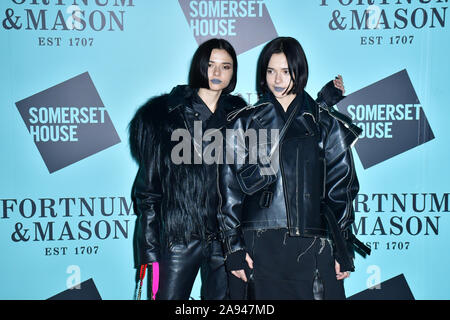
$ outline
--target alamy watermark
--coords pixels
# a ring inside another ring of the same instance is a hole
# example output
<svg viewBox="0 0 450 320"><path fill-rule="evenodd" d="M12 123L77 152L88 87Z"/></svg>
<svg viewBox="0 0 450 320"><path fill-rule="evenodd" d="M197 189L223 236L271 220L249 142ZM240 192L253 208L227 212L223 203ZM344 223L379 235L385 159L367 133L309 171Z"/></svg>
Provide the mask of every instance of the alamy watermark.
<svg viewBox="0 0 450 320"><path fill-rule="evenodd" d="M202 121L194 121L193 137L188 129L181 128L174 131L171 136L171 141L179 141L171 150L171 162L177 165L182 164L247 164L259 164L261 175L272 175L277 173L279 166L279 129L257 129L250 128L245 130L241 129L225 129L225 138L222 130L218 129L209 129L203 132L202 127Z"/></svg>

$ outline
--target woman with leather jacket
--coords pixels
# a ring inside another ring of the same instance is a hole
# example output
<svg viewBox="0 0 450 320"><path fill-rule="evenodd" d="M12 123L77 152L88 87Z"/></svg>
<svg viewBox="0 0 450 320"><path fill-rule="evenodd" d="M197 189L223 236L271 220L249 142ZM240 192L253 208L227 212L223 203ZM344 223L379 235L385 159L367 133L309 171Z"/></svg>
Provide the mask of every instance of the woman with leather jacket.
<svg viewBox="0 0 450 320"><path fill-rule="evenodd" d="M137 216L135 232L135 263L137 267L155 262L159 263L159 287L155 299L189 299L194 281L199 270L201 275L201 298L209 300L228 299L228 285L224 262L224 254L218 237L219 233L217 218L217 213L219 198L217 191L217 162L207 164L202 157L202 150L206 150L211 139L204 139L208 131L225 127L227 114L244 107L246 103L240 97L229 94L235 89L237 73L237 61L234 49L225 39L211 39L200 45L192 59L189 75L189 85L175 87L170 93L152 98L137 111L129 126L131 152L139 167L132 191L134 210ZM179 137L183 136L187 132L189 148L179 153ZM342 87L342 80L337 80L334 85ZM196 134L203 137L199 143L195 138Z"/></svg>
<svg viewBox="0 0 450 320"><path fill-rule="evenodd" d="M224 162L219 168L220 209L218 216L229 275L231 299L345 299L343 281L353 270L353 243L363 250L367 249L353 236L351 226L354 220L353 201L359 189L358 181L353 162L351 147L356 141L360 132L349 119L331 107L342 98L342 92L334 87L331 82L321 91L317 102L312 99L304 89L308 78L308 65L302 46L293 38L281 37L273 40L264 47L258 60L257 87L260 99L254 107L246 107L233 113L226 128L235 132L247 132L251 130L277 130L278 135L267 143L263 141L251 142L244 138L245 161ZM254 147L268 155L271 170L270 174L262 172L268 162L258 158L257 163L250 163L249 155ZM236 148L235 139L227 140L227 148ZM266 138L273 135L267 133Z"/></svg>
<svg viewBox="0 0 450 320"><path fill-rule="evenodd" d="M211 39L200 45L193 57L189 74L189 85L177 86L170 93L152 98L137 111L129 126L131 154L140 166L132 190L134 210L137 216L135 234L135 254L136 266L159 262L159 287L155 299L189 299L193 283L200 269L202 282L201 295L202 299L225 299L227 292L227 279L224 267L223 251L217 236L218 229L217 222L216 164L208 165L194 160L202 156L202 147L192 142L191 137L199 133L201 137L205 130L224 126L227 113L246 104L242 98L229 94L235 89L237 74L237 60L235 52L230 43L222 39ZM172 139L179 130L188 134L188 143L192 149L183 151L187 154L177 154L173 151L179 142ZM180 163L179 158L186 160Z"/></svg>

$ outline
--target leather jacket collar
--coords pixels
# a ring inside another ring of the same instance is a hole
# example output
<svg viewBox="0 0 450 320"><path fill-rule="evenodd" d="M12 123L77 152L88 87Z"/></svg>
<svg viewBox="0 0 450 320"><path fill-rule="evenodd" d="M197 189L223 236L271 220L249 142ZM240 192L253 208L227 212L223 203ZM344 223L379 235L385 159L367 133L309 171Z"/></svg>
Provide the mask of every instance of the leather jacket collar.
<svg viewBox="0 0 450 320"><path fill-rule="evenodd" d="M172 89L169 95L167 104L169 113L177 109L181 110L189 119L188 123L193 125L193 121L201 121L192 106L192 103L196 89L186 85L178 85ZM245 105L245 101L242 98L228 94L222 94L219 99L217 108L213 115L210 117L208 127L215 128L221 128L226 125L226 115L230 112L236 109L241 108Z"/></svg>
<svg viewBox="0 0 450 320"><path fill-rule="evenodd" d="M272 93L268 93L261 98L256 105L260 105L267 104L267 107L257 108L253 116L253 120L263 129L282 129L285 123L284 118L280 113L281 111L275 105L275 98ZM312 133L317 131L310 124L317 123L319 116L319 109L316 103L305 90L302 95L301 105L297 108L293 123L300 123L307 128L308 133ZM304 115L309 115L312 121L304 122Z"/></svg>
<svg viewBox="0 0 450 320"><path fill-rule="evenodd" d="M302 95L301 102L302 100L301 105L298 111L299 114L308 113L312 115L317 119L319 110L316 101L305 91L304 91L300 94ZM274 104L274 103L276 99L274 95L270 92L269 92L265 94L264 94L257 103L257 105L266 103L270 103Z"/></svg>

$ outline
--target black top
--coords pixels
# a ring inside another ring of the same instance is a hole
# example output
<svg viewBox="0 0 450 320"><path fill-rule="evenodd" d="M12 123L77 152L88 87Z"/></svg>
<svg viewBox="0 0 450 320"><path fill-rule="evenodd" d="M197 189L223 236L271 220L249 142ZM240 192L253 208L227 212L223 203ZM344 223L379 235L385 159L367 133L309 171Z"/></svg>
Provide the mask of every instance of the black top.
<svg viewBox="0 0 450 320"><path fill-rule="evenodd" d="M198 90L195 90L192 99L192 107L196 113L197 118L202 121L202 125L203 133L208 129L216 129L222 127L225 123L227 111L224 105L223 99L223 95L219 98L215 112L212 112L198 94Z"/></svg>
<svg viewBox="0 0 450 320"><path fill-rule="evenodd" d="M276 98L272 93L269 94L270 98L278 112L281 114L285 122L286 122L292 112L295 108L296 105L301 103L303 100L303 92L297 94L293 101L290 103L286 111L283 108ZM300 110L301 106L301 105L299 107Z"/></svg>

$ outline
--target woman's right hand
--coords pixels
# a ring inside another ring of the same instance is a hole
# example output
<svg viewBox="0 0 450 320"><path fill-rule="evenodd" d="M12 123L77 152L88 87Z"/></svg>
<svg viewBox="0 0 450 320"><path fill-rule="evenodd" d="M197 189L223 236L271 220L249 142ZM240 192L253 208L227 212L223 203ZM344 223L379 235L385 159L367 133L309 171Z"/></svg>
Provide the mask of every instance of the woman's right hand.
<svg viewBox="0 0 450 320"><path fill-rule="evenodd" d="M239 269L241 270L237 270L231 271L232 274L238 278L246 282L248 281L245 273L244 269ZM253 269L253 261L250 257L248 253L246 253L246 255L245 259L250 269Z"/></svg>

